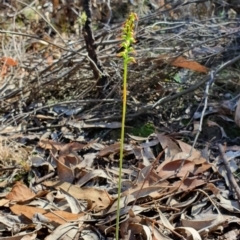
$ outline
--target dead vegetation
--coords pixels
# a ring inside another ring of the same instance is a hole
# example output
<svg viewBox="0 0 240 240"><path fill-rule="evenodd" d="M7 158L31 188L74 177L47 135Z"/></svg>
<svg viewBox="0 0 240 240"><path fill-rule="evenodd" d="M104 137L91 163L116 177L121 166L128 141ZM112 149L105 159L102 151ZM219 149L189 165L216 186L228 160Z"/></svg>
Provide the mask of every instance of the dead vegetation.
<svg viewBox="0 0 240 240"><path fill-rule="evenodd" d="M116 218L116 207L121 120L122 88L122 61L117 55L120 50L121 25L130 11L136 12L140 18L136 28L135 63L129 66L127 119L122 180L120 235L122 239L239 239L240 208L239 203L239 132L240 121L239 86L239 31L239 15L240 7L235 1L129 1L111 1L111 5L104 1L91 1L92 21L84 16L88 1L51 1L18 1L0 2L0 49L1 53L0 70L0 95L1 101L0 124L0 177L1 239L114 239Z"/></svg>

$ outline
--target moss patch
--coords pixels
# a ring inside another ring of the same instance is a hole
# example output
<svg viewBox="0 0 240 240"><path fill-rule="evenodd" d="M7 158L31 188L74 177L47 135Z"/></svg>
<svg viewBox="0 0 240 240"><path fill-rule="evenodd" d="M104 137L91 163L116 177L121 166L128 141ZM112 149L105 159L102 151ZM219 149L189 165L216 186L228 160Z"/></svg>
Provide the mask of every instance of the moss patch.
<svg viewBox="0 0 240 240"><path fill-rule="evenodd" d="M128 133L136 136L147 137L155 131L155 129L153 125L154 124L148 123L145 124L140 126L137 126L129 130Z"/></svg>

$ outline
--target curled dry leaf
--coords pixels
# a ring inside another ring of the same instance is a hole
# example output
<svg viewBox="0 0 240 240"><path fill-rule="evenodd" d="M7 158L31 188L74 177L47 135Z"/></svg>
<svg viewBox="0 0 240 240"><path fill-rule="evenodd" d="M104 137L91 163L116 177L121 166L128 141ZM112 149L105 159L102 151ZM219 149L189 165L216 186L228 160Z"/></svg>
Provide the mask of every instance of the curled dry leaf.
<svg viewBox="0 0 240 240"><path fill-rule="evenodd" d="M128 233L128 232L130 229L130 224L133 223L139 223L141 220L142 219L138 216L131 216L131 215L130 213L127 219L128 220L123 221L120 226L120 228L121 236L124 237L124 236L127 237ZM131 213L131 210L130 211Z"/></svg>
<svg viewBox="0 0 240 240"><path fill-rule="evenodd" d="M54 240L69 239L75 239L75 237L78 231L79 227L77 223L66 223L57 227L50 235L45 238L45 240Z"/></svg>
<svg viewBox="0 0 240 240"><path fill-rule="evenodd" d="M172 238L170 238L165 235L164 236L164 231L163 231L160 229L148 219L145 220L147 225L150 227L151 227L152 232L153 236L153 240L172 240Z"/></svg>
<svg viewBox="0 0 240 240"><path fill-rule="evenodd" d="M169 160L175 156L178 152L181 152L180 148L177 145L171 138L163 134L159 134L158 132L157 137L160 143L165 150L165 159L168 158L168 160Z"/></svg>
<svg viewBox="0 0 240 240"><path fill-rule="evenodd" d="M161 221L162 222L163 226L170 230L173 230L175 228L173 226L167 218L161 211L159 208L159 214Z"/></svg>
<svg viewBox="0 0 240 240"><path fill-rule="evenodd" d="M109 180L112 181L112 179L106 172L101 169L97 169L93 170L84 175L78 182L77 185L82 186L88 182L90 180L94 178L96 178L101 177Z"/></svg>
<svg viewBox="0 0 240 240"><path fill-rule="evenodd" d="M198 197L199 196L199 192L193 192L193 193L190 198L185 201L182 202L178 202L177 198L176 197L172 199L174 201L172 201L174 203L171 203L171 201L170 202L170 205L173 207L177 208L188 207L192 205Z"/></svg>
<svg viewBox="0 0 240 240"><path fill-rule="evenodd" d="M63 193L67 202L68 202L70 208L72 213L77 214L81 212L81 208L82 209L80 204L78 200L68 193L67 191L61 190Z"/></svg>
<svg viewBox="0 0 240 240"><path fill-rule="evenodd" d="M220 202L220 206L231 212L235 212L240 213L240 209L239 211L240 206L238 201L227 199L222 196L221 191L221 190L214 185L215 184L209 183L208 185L207 183L208 190L209 188L218 199Z"/></svg>
<svg viewBox="0 0 240 240"><path fill-rule="evenodd" d="M202 229L207 229L208 227L216 225L217 226L218 224L223 222L224 220L223 216L220 214L205 214L197 217L197 219L191 220L187 219L186 220L184 215L181 215L181 220L183 228L184 227L189 227L193 228L198 231Z"/></svg>

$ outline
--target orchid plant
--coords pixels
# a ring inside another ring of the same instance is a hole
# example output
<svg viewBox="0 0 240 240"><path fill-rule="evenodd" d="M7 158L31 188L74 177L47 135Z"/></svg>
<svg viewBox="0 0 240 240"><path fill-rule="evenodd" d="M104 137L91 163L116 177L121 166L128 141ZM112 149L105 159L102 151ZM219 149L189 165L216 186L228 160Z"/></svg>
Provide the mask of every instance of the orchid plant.
<svg viewBox="0 0 240 240"><path fill-rule="evenodd" d="M119 171L118 192L117 212L116 231L116 239L118 240L119 238L119 231L120 215L120 211L121 205L120 207L121 187L121 178L122 172L123 154L124 143L125 125L126 114L127 96L127 82L128 66L131 62L135 63L135 59L129 55L134 52L134 50L132 46L133 43L135 43L134 32L135 25L134 24L138 19L136 14L134 13L130 13L130 14L123 26L121 39L124 41L121 43L121 47L123 50L117 55L123 58L123 71L124 69L123 78L123 108L122 113L121 134L120 150Z"/></svg>

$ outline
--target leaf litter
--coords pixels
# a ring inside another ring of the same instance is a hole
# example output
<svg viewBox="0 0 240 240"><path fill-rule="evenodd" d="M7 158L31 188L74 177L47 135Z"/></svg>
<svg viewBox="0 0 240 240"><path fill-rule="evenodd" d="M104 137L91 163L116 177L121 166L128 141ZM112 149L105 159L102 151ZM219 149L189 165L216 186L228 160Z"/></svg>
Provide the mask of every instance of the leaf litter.
<svg viewBox="0 0 240 240"><path fill-rule="evenodd" d="M67 43L73 36L66 40L66 33L53 32L44 33L44 38L28 42L21 54L10 51L12 43L15 50L25 41L22 36L3 36L1 31L1 41L5 44L1 59L1 117L0 174L1 239L114 239L115 226L116 222L118 167L120 145L117 132L121 127L119 109L121 94L117 80L122 73L117 66L121 64L115 55L114 44L98 53L111 77L99 93L94 87L93 77L89 72L88 60L85 49L79 41L79 33L71 47ZM239 199L222 156L216 147L216 143L227 141L231 145L225 146L224 155L232 176L239 179L239 138L229 139L230 134L225 124L240 126L240 120L238 94L229 100L227 95L219 99L213 92L206 112L198 96L204 95L199 89L193 94L179 98L176 104L172 103L156 104L160 98L164 100L178 93L190 84L201 82L200 73L204 76L224 62L227 55L234 56L223 49L237 49L232 42L233 37L238 41L238 20L231 19L231 25L225 20L211 27L211 23L205 24L201 21L193 21L181 27L172 22L165 21L162 25L158 14L149 15L154 25L147 26L139 21L139 31L142 39L137 42L136 65L130 66L129 97L128 132L124 147L124 156L120 205L120 231L121 239L215 239L239 239ZM151 120L155 118L154 132L143 137L131 132L130 123L139 120L146 114ZM162 0L158 7L151 0L144 11L138 9L140 15L152 9L164 8L161 15L168 13L173 19L178 13ZM196 148L192 143L192 138L203 124L203 134ZM56 14L65 17L60 9L69 10L68 6L62 3L63 8L58 8L53 0ZM118 35L113 28L107 41L118 39ZM235 79L233 71L226 71L224 79ZM218 42L214 38L209 46L206 37L218 34ZM192 43L194 36L198 40L205 42L204 46L199 46ZM107 45L105 34L95 46ZM151 52L152 44L157 47L160 41L162 49ZM94 18L99 7L98 3L93 1ZM149 56L142 46L142 42L148 46ZM43 35L31 27L32 32L37 36ZM82 47L77 54L70 49ZM203 115L207 121L203 123L199 120ZM204 139L211 130L215 133ZM32 6L26 6L26 10L31 10ZM69 95L74 96L71 100L67 99ZM111 59L109 66L106 57ZM176 25L169 28L168 23ZM207 64L201 59L208 59ZM95 27L100 34L102 30ZM56 23L60 29L62 24ZM213 64L208 63L214 58ZM157 106L153 111L151 106ZM117 134L113 138L111 133Z"/></svg>
<svg viewBox="0 0 240 240"><path fill-rule="evenodd" d="M190 153L192 146L163 133L151 134L146 140L140 139L140 143L126 144L124 148L124 156L143 160L134 167L125 167L129 164L124 160L123 178L123 186L120 203L121 213L120 211L121 221L120 229L122 238L134 237L139 234L145 239L173 239L182 236L187 239L202 239L208 235L218 231L222 232L231 223L240 223L240 219L236 216L232 217L231 213L239 214L239 205L237 200L230 200L228 191L223 192L219 186L209 182L215 179L214 174L217 170L217 165L209 162L201 155L201 151L192 148L192 156ZM111 236L116 218L117 201L117 180L118 170L114 167L116 159L108 160L108 167L102 168L100 161L119 153L119 143L109 145L90 143L81 144L77 142L63 143L39 139L39 148L49 151L49 160L44 158L44 152L38 152L39 156L31 157L35 175L32 179L29 187L23 182L16 182L11 189L5 190L7 194L1 200L1 206L10 210L13 215L26 219L20 221L24 224L31 222L31 231L38 234L46 229L52 233L44 239L58 238L61 236L74 237L85 232L94 238L99 239L99 234ZM39 183L35 181L53 171L55 172L55 180L45 179ZM156 157L153 152L154 146L159 148L159 144L163 150ZM236 158L237 153L228 152L229 159ZM99 230L89 229L89 225L94 224ZM142 154L146 147L151 154ZM2 224L7 215L2 213ZM138 151L134 151L136 147L141 152L140 156ZM219 184L225 180L218 179ZM147 163L144 158L148 159Z"/></svg>

